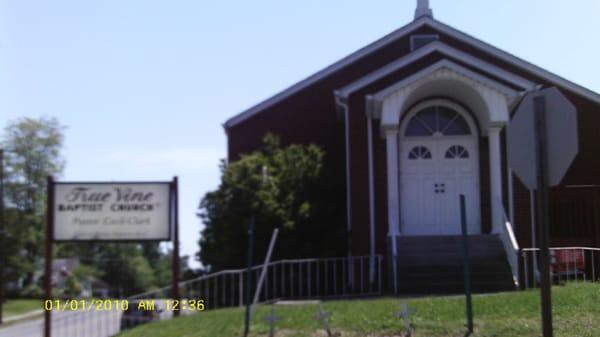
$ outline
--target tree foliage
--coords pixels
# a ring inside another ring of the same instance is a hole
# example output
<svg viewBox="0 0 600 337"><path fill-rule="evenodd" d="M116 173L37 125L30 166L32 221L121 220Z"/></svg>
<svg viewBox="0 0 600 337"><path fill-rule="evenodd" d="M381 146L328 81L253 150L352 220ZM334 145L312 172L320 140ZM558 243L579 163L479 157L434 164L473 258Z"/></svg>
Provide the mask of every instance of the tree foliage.
<svg viewBox="0 0 600 337"><path fill-rule="evenodd" d="M343 208L340 202L340 191L343 187L328 165L325 152L319 146L294 144L284 147L280 146L279 139L273 135L266 135L262 149L243 156L233 163L221 162L221 183L217 190L207 193L201 201L199 216L205 226L199 242L200 250L198 257L201 262L213 270L238 267L246 264L247 240L249 219L254 216L256 223L256 256L262 257L265 252L273 229L279 228L280 232L275 251L275 258L290 258L341 255L345 250L346 238L343 223Z"/></svg>
<svg viewBox="0 0 600 337"><path fill-rule="evenodd" d="M64 142L64 127L55 118L21 118L8 124L5 128L0 148L4 149L5 185L5 198L6 210L4 218L6 233L2 237L0 247L5 255L4 279L12 284L21 283L22 289L12 289L12 295L38 296L39 292L39 271L43 270L46 200L46 180L49 175L59 177L62 173L65 163L61 153ZM168 285L171 277L170 254L160 250L158 243L126 244L97 243L93 244L71 243L56 244L55 257L78 257L87 269L95 271L95 276L106 283L113 293L130 294L137 292L142 292L154 287ZM84 275L75 275L69 280L68 291L74 294L82 287L80 282Z"/></svg>
<svg viewBox="0 0 600 337"><path fill-rule="evenodd" d="M55 118L22 118L8 124L4 131L4 139L0 146L5 150L4 156L5 180L5 203L10 210L6 217L8 245L13 246L6 253L12 253L7 258L7 268L10 280L15 281L14 277L24 274L24 287L33 282L34 271L39 268L41 258L43 250L43 234L46 193L46 177L50 175L60 175L65 163L60 152L62 148L64 139L63 132L64 128Z"/></svg>

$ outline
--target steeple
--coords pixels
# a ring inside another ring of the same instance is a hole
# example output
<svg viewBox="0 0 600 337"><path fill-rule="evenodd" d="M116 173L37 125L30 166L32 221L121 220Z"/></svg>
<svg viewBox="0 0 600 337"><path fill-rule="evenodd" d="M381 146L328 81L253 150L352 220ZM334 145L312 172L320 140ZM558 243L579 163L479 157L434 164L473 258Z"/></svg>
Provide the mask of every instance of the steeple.
<svg viewBox="0 0 600 337"><path fill-rule="evenodd" d="M429 0L417 0L417 7L415 13L415 20L418 19L423 16L427 16L431 18L433 18L433 13L429 5Z"/></svg>

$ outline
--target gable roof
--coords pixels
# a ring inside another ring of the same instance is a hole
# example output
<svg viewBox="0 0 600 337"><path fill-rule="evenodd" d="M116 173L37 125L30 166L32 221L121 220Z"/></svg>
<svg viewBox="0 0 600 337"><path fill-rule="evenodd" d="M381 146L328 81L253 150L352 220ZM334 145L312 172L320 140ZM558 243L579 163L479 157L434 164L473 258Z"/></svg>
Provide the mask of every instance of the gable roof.
<svg viewBox="0 0 600 337"><path fill-rule="evenodd" d="M440 41L434 41L394 61L354 81L335 91L336 96L346 99L353 93L367 86L380 79L408 66L414 62L426 56L436 52L448 57L450 57L481 71L493 75L522 90L528 90L534 87L535 83L505 70L501 68L448 45Z"/></svg>
<svg viewBox="0 0 600 337"><path fill-rule="evenodd" d="M260 103L225 121L224 128L228 129L250 118L256 114L278 103L340 70L360 59L375 52L393 42L424 26L428 26L490 54L499 59L549 81L561 87L578 94L600 104L600 94L565 79L544 69L502 50L432 18L423 16L342 59Z"/></svg>

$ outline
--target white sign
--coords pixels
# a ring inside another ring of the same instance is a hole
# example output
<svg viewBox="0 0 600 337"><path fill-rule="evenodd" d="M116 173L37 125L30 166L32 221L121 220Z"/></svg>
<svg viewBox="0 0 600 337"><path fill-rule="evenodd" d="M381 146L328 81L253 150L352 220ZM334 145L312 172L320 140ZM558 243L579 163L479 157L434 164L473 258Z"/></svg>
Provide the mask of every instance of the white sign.
<svg viewBox="0 0 600 337"><path fill-rule="evenodd" d="M54 225L54 241L79 241L96 240L107 241L130 240L169 240L171 224L171 183L64 183L60 182L54 184L54 203L53 207Z"/></svg>

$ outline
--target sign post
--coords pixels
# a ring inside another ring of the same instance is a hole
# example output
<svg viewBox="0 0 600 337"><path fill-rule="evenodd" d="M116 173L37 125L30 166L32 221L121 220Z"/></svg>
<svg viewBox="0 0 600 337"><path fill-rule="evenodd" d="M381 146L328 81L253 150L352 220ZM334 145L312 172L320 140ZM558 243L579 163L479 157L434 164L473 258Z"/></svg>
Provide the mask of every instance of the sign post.
<svg viewBox="0 0 600 337"><path fill-rule="evenodd" d="M245 324L244 337L247 337L250 331L251 319L251 304L252 306L251 297L252 272L253 256L254 233L255 225L255 218L256 217L252 216L249 221L248 238L248 256L246 276L245 299L246 303Z"/></svg>
<svg viewBox="0 0 600 337"><path fill-rule="evenodd" d="M173 294L172 292L173 299L179 304L181 299L179 286L180 272L179 240L179 230L178 207L178 177L174 177L172 184L172 206L174 211L173 218L173 246L172 277L172 286ZM173 312L173 316L177 317L180 315L179 306Z"/></svg>
<svg viewBox="0 0 600 337"><path fill-rule="evenodd" d="M52 300L52 268L53 252L54 230L54 181L52 176L47 176L47 225L46 230L45 253L45 275L44 280L45 296L45 300ZM44 337L51 337L51 310L44 310Z"/></svg>
<svg viewBox="0 0 600 337"><path fill-rule="evenodd" d="M540 253L541 283L542 327L544 337L553 337L551 297L551 281L549 247L550 243L549 233L548 196L549 187L559 185L578 152L578 130L576 109L570 101L555 87L542 90L537 90L526 95L514 115L509 126L507 134L509 150L508 154L509 166L529 189L536 192L536 224Z"/></svg>
<svg viewBox="0 0 600 337"><path fill-rule="evenodd" d="M463 245L464 269L464 275L465 289L466 301L467 325L469 334L473 333L473 320L472 299L472 295L471 282L469 253L468 234L467 230L466 207L465 197L462 193L460 196L461 228Z"/></svg>
<svg viewBox="0 0 600 337"><path fill-rule="evenodd" d="M540 244L541 280L542 327L544 337L553 337L552 311L549 242L548 213L548 185L549 181L548 176L548 154L546 126L546 100L544 96L534 96L535 127L534 131L537 141L536 161L537 165L537 179L538 191L536 200L537 202L538 235Z"/></svg>

